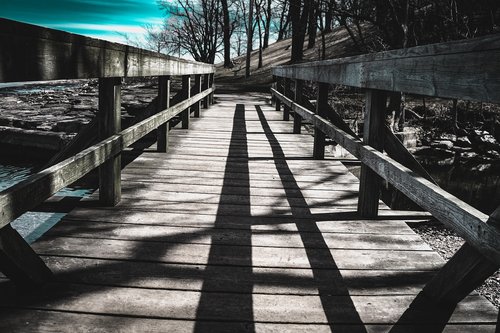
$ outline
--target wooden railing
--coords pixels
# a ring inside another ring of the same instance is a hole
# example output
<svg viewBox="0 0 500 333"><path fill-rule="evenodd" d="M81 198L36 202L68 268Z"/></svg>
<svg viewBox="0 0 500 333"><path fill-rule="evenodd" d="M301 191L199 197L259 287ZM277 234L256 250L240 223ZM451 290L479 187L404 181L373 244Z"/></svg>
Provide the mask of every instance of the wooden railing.
<svg viewBox="0 0 500 333"><path fill-rule="evenodd" d="M359 216L372 218L377 217L381 183L383 178L405 195L440 221L453 229L467 242L431 281L424 287L423 294L437 302L456 304L500 267L500 207L490 216L486 215L442 189L415 167L415 162L402 145L395 145L393 136L385 124L387 93L393 91L436 97L464 99L483 102L500 103L500 34L482 38L417 47L340 59L274 67L273 72L278 83L271 91L278 111L284 105L284 120L288 120L290 112L294 117L294 132L299 133L302 118L315 126L313 157L320 159L324 157L325 135L334 140L362 162L358 207ZM364 131L362 142L349 128L328 104L329 87L332 83L364 89L366 98ZM305 80L317 82L318 88L316 111L307 106L304 99L303 85ZM294 91L291 86L292 80L296 82Z"/></svg>
<svg viewBox="0 0 500 333"><path fill-rule="evenodd" d="M35 284L44 282L51 276L51 272L23 239L10 225L11 221L44 201L58 191L74 182L99 166L99 198L102 205L115 205L121 200L121 152L127 147L156 129L158 134L157 150L165 153L168 148L169 121L176 116L180 115L182 128L188 128L191 110L195 117L200 116L201 101L206 109L213 101L213 75L216 68L212 65L180 59L126 45L117 44L4 19L0 19L0 82L11 82L72 79L99 78L98 143L74 155L29 177L25 180L0 192L0 269L6 276L19 283ZM158 96L156 100L156 113L125 130L121 130L121 82L123 77L158 76ZM177 103L171 106L170 86L171 76L182 76L182 88L175 99ZM194 75L194 85L191 84L191 75Z"/></svg>

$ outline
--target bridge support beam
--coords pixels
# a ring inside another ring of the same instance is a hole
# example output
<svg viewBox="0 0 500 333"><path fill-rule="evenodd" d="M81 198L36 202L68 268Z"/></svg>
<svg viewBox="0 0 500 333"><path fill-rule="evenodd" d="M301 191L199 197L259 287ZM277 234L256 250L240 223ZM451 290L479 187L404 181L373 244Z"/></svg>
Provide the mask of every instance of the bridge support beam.
<svg viewBox="0 0 500 333"><path fill-rule="evenodd" d="M291 98L293 97L291 93L291 80L287 78L285 78L283 82L284 88L284 93L285 97ZM290 115L291 110L290 107L285 104L284 106L283 115L283 120L285 121L289 121Z"/></svg>
<svg viewBox="0 0 500 333"><path fill-rule="evenodd" d="M318 90L317 99L316 112L318 115L326 118L328 111L328 101L329 83L318 83ZM326 137L324 133L319 129L315 127L314 135L313 158L319 160L324 159L325 149L325 141Z"/></svg>
<svg viewBox="0 0 500 333"><path fill-rule="evenodd" d="M183 100L189 99L190 97L191 83L191 79L189 75L185 75L183 76L182 77L182 84ZM190 108L189 106L186 110L181 113L182 130L183 129L188 129L189 127L190 112Z"/></svg>
<svg viewBox="0 0 500 333"><path fill-rule="evenodd" d="M363 142L382 152L384 146L385 128L386 92L377 90L368 90L366 93L366 102L364 122L364 127ZM382 179L366 165L362 164L361 169L358 208L358 212L361 217L371 218L378 216L378 209Z"/></svg>
<svg viewBox="0 0 500 333"><path fill-rule="evenodd" d="M301 80L296 80L295 83L295 87L294 100L297 104L302 105L303 101L303 81ZM302 119L300 115L298 113L294 112L293 117L293 133L296 134L300 134L301 132Z"/></svg>
<svg viewBox="0 0 500 333"><path fill-rule="evenodd" d="M110 78L99 78L99 110L98 114L99 120L99 139L102 140L106 139L113 135L118 134L121 130L121 78L114 77ZM119 153L104 163L99 168L99 199L101 203L106 206L115 206L121 199L121 154Z"/></svg>
<svg viewBox="0 0 500 333"><path fill-rule="evenodd" d="M193 86L194 91L194 95L195 95L201 92L201 87L202 89L201 82L201 75L197 74L196 76L195 74L194 84L194 88ZM194 116L195 118L199 118L200 117L201 101L197 101L192 107L194 112Z"/></svg>
<svg viewBox="0 0 500 333"><path fill-rule="evenodd" d="M454 306L468 295L494 273L499 269L500 265L496 264L481 254L466 242L432 279L427 283L422 292L426 297L438 304L450 306ZM492 215L488 219L487 223L500 229L500 207L498 207Z"/></svg>
<svg viewBox="0 0 500 333"><path fill-rule="evenodd" d="M170 107L170 87L171 83L170 76L158 76L158 113ZM168 148L169 122L167 122L161 125L157 128L157 152L167 152Z"/></svg>
<svg viewBox="0 0 500 333"><path fill-rule="evenodd" d="M16 230L9 224L0 229L0 270L10 279L19 285L31 287L41 285L48 281L52 277L52 273L42 260Z"/></svg>

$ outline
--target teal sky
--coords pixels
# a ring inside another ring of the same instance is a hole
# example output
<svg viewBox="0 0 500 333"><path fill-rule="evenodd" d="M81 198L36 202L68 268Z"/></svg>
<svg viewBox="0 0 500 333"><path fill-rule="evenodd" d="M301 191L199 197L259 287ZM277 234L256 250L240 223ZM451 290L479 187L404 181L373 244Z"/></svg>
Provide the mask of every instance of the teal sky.
<svg viewBox="0 0 500 333"><path fill-rule="evenodd" d="M0 0L0 17L11 19L84 35L96 38L119 42L125 41L117 32L125 33L134 38L139 39L143 32L143 26L148 23L153 24L160 23L164 14L159 8L156 0Z"/></svg>

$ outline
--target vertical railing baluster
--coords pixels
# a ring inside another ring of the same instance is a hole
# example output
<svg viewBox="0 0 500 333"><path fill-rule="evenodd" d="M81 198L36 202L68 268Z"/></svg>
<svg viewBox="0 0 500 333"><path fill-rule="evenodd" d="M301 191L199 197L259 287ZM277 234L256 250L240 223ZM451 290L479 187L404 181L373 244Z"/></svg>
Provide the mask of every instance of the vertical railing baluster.
<svg viewBox="0 0 500 333"><path fill-rule="evenodd" d="M204 74L203 77L203 90L205 90L209 89L209 74ZM204 97L203 102L203 106L206 110L209 106L209 97L208 95Z"/></svg>
<svg viewBox="0 0 500 333"><path fill-rule="evenodd" d="M366 105L365 109L363 142L368 145L382 152L384 146L385 116L387 95L385 91L373 90L371 89L366 91ZM378 210L380 191L382 180L377 174L364 164L362 164L361 169L358 208L359 215L363 217L376 217L378 214Z"/></svg>
<svg viewBox="0 0 500 333"><path fill-rule="evenodd" d="M114 78L99 78L99 110L98 114L99 120L99 139L103 140L121 132L121 78L112 77ZM119 153L108 160L99 167L99 199L102 204L108 206L115 206L121 199L121 153Z"/></svg>
<svg viewBox="0 0 500 333"><path fill-rule="evenodd" d="M214 82L214 73L211 73L209 76L209 87L215 89ZM210 105L213 105L214 103L214 92L212 92L211 94L210 92L209 101Z"/></svg>
<svg viewBox="0 0 500 333"><path fill-rule="evenodd" d="M316 113L321 116L326 118L328 111L328 99L329 83L318 83L317 103L316 108ZM324 159L325 151L325 142L326 136L322 131L315 127L314 135L313 159Z"/></svg>
<svg viewBox="0 0 500 333"><path fill-rule="evenodd" d="M170 85L171 83L170 76L158 76L158 112L162 111L169 108L170 102ZM157 129L157 150L160 152L167 152L168 148L169 121L161 125Z"/></svg>
<svg viewBox="0 0 500 333"><path fill-rule="evenodd" d="M295 83L295 89L294 100L296 104L302 105L303 101L303 81L301 80L296 80ZM302 119L300 115L294 111L293 116L293 133L296 134L300 134L301 132Z"/></svg>
<svg viewBox="0 0 500 333"><path fill-rule="evenodd" d="M195 95L200 93L201 91L201 75L197 74L196 76L195 74L194 85L194 93ZM201 101L197 101L193 106L194 116L195 118L199 118L200 117Z"/></svg>
<svg viewBox="0 0 500 333"><path fill-rule="evenodd" d="M291 80L287 78L285 78L283 82L284 86L284 92L285 97L290 98L292 98L291 93ZM288 121L290 116L290 110L291 110L289 106L285 104L284 106L283 119L284 121Z"/></svg>
<svg viewBox="0 0 500 333"><path fill-rule="evenodd" d="M190 75L186 75L182 76L182 84L183 100L185 100L190 98L191 81ZM188 129L189 127L190 112L190 108L189 106L186 110L181 113L182 130L183 129Z"/></svg>
<svg viewBox="0 0 500 333"><path fill-rule="evenodd" d="M282 86L281 84L283 80L281 77L277 77L276 80L276 90L281 93L283 92L282 88L280 87ZM275 110L277 111L281 111L281 100L278 98L276 98Z"/></svg>

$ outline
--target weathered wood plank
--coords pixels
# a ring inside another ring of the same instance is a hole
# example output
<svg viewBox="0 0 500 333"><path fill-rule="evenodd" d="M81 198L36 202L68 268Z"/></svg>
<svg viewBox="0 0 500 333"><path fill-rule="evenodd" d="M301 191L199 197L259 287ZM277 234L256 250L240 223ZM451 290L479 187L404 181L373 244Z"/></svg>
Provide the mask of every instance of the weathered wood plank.
<svg viewBox="0 0 500 333"><path fill-rule="evenodd" d="M322 82L364 88L403 92L429 96L463 99L495 103L500 103L500 38L498 34L473 39L415 47L401 50L396 50L346 58L306 63L287 66L278 66L273 68L273 76ZM471 64L464 68L463 63Z"/></svg>
<svg viewBox="0 0 500 333"><path fill-rule="evenodd" d="M157 112L160 112L170 107L170 87L171 83L170 76L158 76L158 93ZM170 126L168 121L161 125L157 129L157 150L160 152L167 152L169 143L169 134Z"/></svg>
<svg viewBox="0 0 500 333"><path fill-rule="evenodd" d="M58 228L48 232L47 237L55 238L59 236L72 237L126 240L163 242L168 243L184 243L234 245L244 244L249 232L244 230L227 230L222 234L220 229L183 227L184 226L164 226L156 225L152 226L127 224L108 224L100 222L86 222L74 221L64 221ZM335 249L388 250L399 250L432 251L416 234L390 235L385 234L341 233L325 233L322 237L328 248ZM259 246L293 248L305 248L297 231L277 232L251 231L252 246ZM307 246L319 248L323 242L318 239Z"/></svg>
<svg viewBox="0 0 500 333"><path fill-rule="evenodd" d="M303 81L301 80L295 80L295 85L294 100L297 104L302 105L304 97L303 94ZM293 117L293 133L296 134L301 134L302 119L300 115L294 112Z"/></svg>
<svg viewBox="0 0 500 333"><path fill-rule="evenodd" d="M117 134L121 131L121 78L99 78L99 110L98 115L99 121L98 125L99 133L99 140L104 140ZM121 199L121 156L119 153L108 158L99 168L99 197L101 204L113 206L117 204Z"/></svg>
<svg viewBox="0 0 500 333"><path fill-rule="evenodd" d="M176 332L183 333L192 333L195 329L196 321L150 318L136 318L120 316L111 317L107 315L93 314L86 314L45 310L4 310L5 316L0 323L0 329L11 332L13 328L18 328L27 333L49 333L63 331L70 331L82 333L102 328L99 332L106 332L117 331L125 333L135 333L141 331L145 331L153 333ZM335 324L335 329L340 332L349 333L363 332L372 333L388 333L400 328L402 332L410 333L429 332L438 329L444 333L460 333L464 332L495 333L495 324L489 324L474 325L468 324L447 324L440 328L439 325L419 324L383 325L379 324L373 325ZM299 333L307 331L321 333L331 333L331 326L327 324L294 324L257 322L253 325L249 325L246 321L235 322L221 321L208 321L204 323L204 328L211 332L231 333L236 332L246 333L261 332L282 332ZM33 326L33 322L38 323Z"/></svg>
<svg viewBox="0 0 500 333"><path fill-rule="evenodd" d="M253 318L247 318L242 308L247 296L243 294L215 293L211 295L214 303L220 305L210 312L197 310L201 293L193 291L163 290L68 284L55 284L43 292L44 299L43 303L27 304L24 308L53 310L94 314L105 314L124 317L133 316L145 318L194 320L245 321L252 321L266 323L328 324L326 310L330 317L339 318L334 324L360 324L359 317L364 324L380 324L380 318L385 318L385 323L390 324L397 323L414 298L413 295L371 296L341 296L331 295L327 296L330 306L325 310L319 297L303 295L276 295L252 294ZM487 309L478 309L476 304L482 300L476 296L470 296L450 315L449 324L469 324L470 316L477 318L477 322L491 324L495 322L497 313L492 306ZM413 317L406 318L402 323L422 324L414 318L424 313L426 309L418 309ZM359 315L350 311L351 301L355 305ZM23 304L23 299L17 299L18 306ZM0 304L5 304L5 299L1 298Z"/></svg>
<svg viewBox="0 0 500 333"><path fill-rule="evenodd" d="M329 103L329 84L325 83L318 83L317 101L316 110L316 114L317 114L325 118L326 114L327 106ZM325 134L319 129L315 127L314 130L313 158L317 160L324 159L325 155ZM285 103L286 107L291 107Z"/></svg>
<svg viewBox="0 0 500 333"><path fill-rule="evenodd" d="M210 249L213 245L202 244L166 243L164 238L161 242L143 240L137 241L129 240L62 237L54 238L45 238L33 244L33 248L39 255L50 256L72 256L99 259L106 259L129 260L132 254L134 260L141 261L187 264L202 264L236 266L249 266L249 259L251 259L251 266L266 267L331 269L348 270L352 269L381 270L397 270L401 268L401 263L405 262L405 270L414 270L433 271L441 268L443 264L438 254L431 251L409 250L388 250L328 249L335 261L311 262L303 248L291 248L259 246L253 246L249 244L229 245L223 245L224 252L219 256L209 258ZM241 251L251 247L252 258L241 256ZM320 254L325 249L321 248L316 249L312 248L307 252ZM176 239L175 235L170 235L170 239ZM192 238L197 239L197 233Z"/></svg>
<svg viewBox="0 0 500 333"><path fill-rule="evenodd" d="M202 91L201 79L201 75L200 74L196 74L194 80L194 84L193 88L192 88L194 92L193 95L196 95ZM192 108L194 112L194 116L195 118L199 118L200 116L201 104L201 100L193 104Z"/></svg>
<svg viewBox="0 0 500 333"><path fill-rule="evenodd" d="M83 79L88 78L111 77L154 76L169 75L202 74L212 73L215 69L213 65L181 59L121 44L104 41L83 36L0 18L0 43L2 47L0 51L0 82L38 81L64 79ZM28 45L31 52L25 52Z"/></svg>
<svg viewBox="0 0 500 333"><path fill-rule="evenodd" d="M386 98L386 93L382 91L368 90L366 93L366 105L365 109L363 143L372 147L382 152L384 146L385 126ZM359 196L358 207L358 213L363 217L377 217L382 179L366 165L362 163L361 167Z"/></svg>
<svg viewBox="0 0 500 333"><path fill-rule="evenodd" d="M299 112L302 116L320 129L368 166L380 176L387 180L396 188L417 204L429 212L439 220L453 229L470 244L481 253L496 263L500 263L500 232L495 228L486 224L488 216L450 194L422 177L415 177L415 173L392 159L384 155L375 149L364 145L357 139L337 128L327 120L294 103L277 91L273 90L274 94L285 103L291 104L293 112Z"/></svg>
<svg viewBox="0 0 500 333"><path fill-rule="evenodd" d="M191 77L188 75L183 75L182 78L182 87L181 89L183 93L183 99L187 100L190 98L191 90ZM190 114L191 108L187 107L181 114L182 129L187 129L189 128L190 118Z"/></svg>

